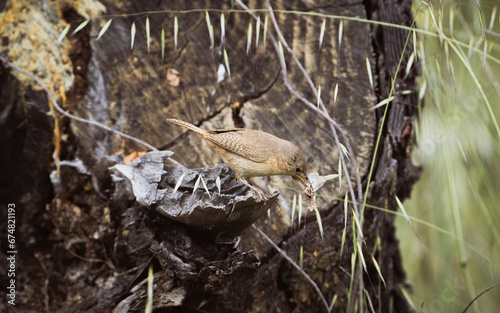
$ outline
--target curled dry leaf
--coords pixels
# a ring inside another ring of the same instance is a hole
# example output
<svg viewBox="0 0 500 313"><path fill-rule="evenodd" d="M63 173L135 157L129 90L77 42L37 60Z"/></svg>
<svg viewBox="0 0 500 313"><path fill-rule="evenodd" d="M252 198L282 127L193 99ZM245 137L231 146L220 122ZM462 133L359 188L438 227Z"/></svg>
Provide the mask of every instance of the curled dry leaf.
<svg viewBox="0 0 500 313"><path fill-rule="evenodd" d="M167 69L166 78L170 85L174 87L178 87L180 83L180 73L176 70L172 68Z"/></svg>

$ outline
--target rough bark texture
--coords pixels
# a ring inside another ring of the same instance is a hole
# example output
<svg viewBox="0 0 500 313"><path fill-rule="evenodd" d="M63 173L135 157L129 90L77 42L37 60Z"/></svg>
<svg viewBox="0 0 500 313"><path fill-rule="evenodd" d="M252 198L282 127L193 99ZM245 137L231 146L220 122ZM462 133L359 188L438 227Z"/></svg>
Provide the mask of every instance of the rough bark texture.
<svg viewBox="0 0 500 313"><path fill-rule="evenodd" d="M122 155L145 150L140 145L101 129L62 117L55 125L45 93L32 80L0 62L0 145L8 152L0 154L1 204L1 232L5 231L5 209L8 203L16 203L17 287L16 310L62 312L145 311L147 267L152 264L155 278L154 307L168 312L325 312L317 293L302 275L251 227L242 233L238 247L203 227L192 227L165 217L156 205L144 206L111 167L124 162ZM278 57L268 36L264 44L261 25L259 48L255 46L256 21L246 12L228 12L230 1L23 1L8 1L0 13L1 56L43 79L56 93L64 108L74 115L95 120L143 140L160 149L174 151L173 158L187 167L211 177L207 182L211 193L218 192L212 173L227 173L227 167L214 167L222 161L198 136L165 122L168 117L178 117L205 128L244 127L266 131L300 145L308 160L309 171L325 175L338 172L339 153L327 122L291 95L285 86ZM377 137L382 128L367 204L396 210L395 196L407 198L420 171L411 164L410 155L414 133L416 94L395 96L382 123L384 108L373 111L368 109L388 96L401 56L405 65L413 46L406 30L343 19L342 40L339 44L339 19L327 19L323 47L317 48L323 16L274 12L282 32L295 54L320 90L329 114L341 125L353 147L364 191ZM352 215L348 210L346 243L341 247L345 219L343 200L347 185L329 181L318 193L329 196L318 200L325 237L320 236L314 212L305 212L300 225L291 219L291 203L295 191L283 186L294 186L290 178L274 177L255 180L264 188L280 192L280 209L273 208L255 223L297 263L303 249L303 267L319 287L328 302L336 296L334 311L346 311L351 281L351 256L353 252ZM368 271L363 273L364 287L376 312L407 312L409 308L401 292L405 280L391 214L367 208L363 214L364 252ZM409 26L412 20L410 1L319 1L271 2L275 9L362 18ZM289 83L314 104L317 100L294 61L286 54ZM159 170L157 188L170 193L181 171L168 165ZM192 171L190 177L180 188L185 203L207 199L201 183L191 199L197 176ZM210 198L213 203L247 191L230 175L225 174L220 197ZM53 45L63 28L71 21L70 35L81 22L91 17L91 23L57 47ZM405 76L400 69L397 82L398 90L415 90L415 69ZM217 72L224 63L224 48L228 55L231 77L217 82ZM108 18L96 18L101 15L117 15L103 37L96 42L97 35ZM208 36L205 9L211 9L209 17L214 28L214 48ZM176 87L166 75L173 69L179 72L180 84ZM247 30L250 22L253 26L252 47L247 55ZM370 86L366 69L366 57L370 61L375 87ZM176 15L179 23L178 44L174 47L173 24ZM225 38L221 45L220 12L225 12ZM385 287L370 259L371 252L381 268ZM134 50L130 50L130 31L133 21L136 27ZM253 9L266 8L265 1L252 1L246 5ZM0 311L11 310L1 289ZM165 29L165 58L161 60L161 29ZM150 26L150 53L146 44L146 16ZM351 297L359 297L359 282L355 278ZM2 285L6 282L6 264L1 263ZM8 249L1 243L2 263ZM339 92L336 103L333 94L338 82ZM353 185L355 169L349 165ZM246 198L252 205L267 208Z"/></svg>

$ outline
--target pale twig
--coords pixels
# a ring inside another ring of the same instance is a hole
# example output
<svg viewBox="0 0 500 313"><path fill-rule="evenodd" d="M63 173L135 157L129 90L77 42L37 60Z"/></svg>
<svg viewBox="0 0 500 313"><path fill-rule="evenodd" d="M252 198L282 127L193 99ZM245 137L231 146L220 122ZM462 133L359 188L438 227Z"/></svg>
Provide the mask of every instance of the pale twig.
<svg viewBox="0 0 500 313"><path fill-rule="evenodd" d="M252 225L254 229L256 229L259 234L269 243L273 246L273 248L287 260L292 266L296 268L313 287L319 296L327 312L330 312L329 306L324 296L321 292L318 286L310 276L298 265L281 249L261 230L256 226Z"/></svg>
<svg viewBox="0 0 500 313"><path fill-rule="evenodd" d="M68 113L61 108L58 104L56 100L53 95L41 79L17 66L5 59L4 57L0 56L0 60L9 67L26 75L38 83L41 88L44 89L53 105L59 113L69 118L77 121L83 123L95 126L140 144L153 151L158 151L158 149L148 143L137 138L124 133L107 126L98 122L90 120L85 119ZM182 165L174 160L169 158L170 161L177 165Z"/></svg>

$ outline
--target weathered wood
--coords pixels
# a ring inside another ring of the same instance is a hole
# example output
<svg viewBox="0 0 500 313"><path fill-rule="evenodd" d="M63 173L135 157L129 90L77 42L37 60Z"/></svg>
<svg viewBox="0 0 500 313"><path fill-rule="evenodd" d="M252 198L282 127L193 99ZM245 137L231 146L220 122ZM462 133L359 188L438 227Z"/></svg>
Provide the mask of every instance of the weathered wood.
<svg viewBox="0 0 500 313"><path fill-rule="evenodd" d="M46 309L64 312L119 310L143 311L146 266L154 264L155 279L161 283L155 295L156 307L181 306L187 310L207 300L204 310L216 312L321 312L323 308L315 291L291 265L251 228L243 232L238 249L230 244L216 244L215 236L173 221L137 203L132 195L116 188L116 178L107 169L123 161L117 152L130 153L145 148L99 128L64 119L59 130L65 137L59 157L68 162L52 173L52 188L48 174L53 148L47 143L53 118L38 113L48 111L44 96L32 81L4 66L0 69L2 110L9 113L9 122L1 121L0 126L8 130L5 145L13 148L25 168L36 162L33 185L27 172L6 171L20 180L14 201L21 201L35 187L36 204L23 210L32 217L23 220L23 227L31 229L22 236L24 248L31 257L20 260L26 270L19 280L29 288L22 291L22 307L33 310ZM67 92L66 109L79 116L95 120L143 140L159 148L174 151L173 158L188 168L212 167L222 162L216 153L194 134L165 122L166 118L177 117L208 129L242 127L262 130L291 141L301 147L309 162L309 171L325 175L338 172L339 153L328 124L322 117L292 96L285 86L278 57L268 36L264 47L261 25L259 48L255 46L255 21L245 11L229 12L230 1L111 1L96 2L48 2L26 1L25 18L19 5L9 2L1 14L9 23L1 23L0 29L9 44L2 46L2 52L13 62L28 69L21 52L22 40L8 32L11 22L19 20L18 29L30 29L26 21L38 16L41 29L47 29L46 50L55 56L33 64L35 74L50 82L55 91L62 85ZM323 17L289 12L295 11L364 18L407 25L411 20L410 2L374 1L359 2L346 0L332 4L322 1L273 2L275 12L281 31L321 93L329 114L342 126L353 148L360 175L365 184L383 111L368 109L389 95L390 82L402 53L404 64L413 46L409 44L403 54L408 33L404 30L343 19L342 43L338 41L340 20L327 18L324 41L320 50L318 41ZM347 241L341 253L341 240L345 218L342 200L347 190L345 182L339 190L338 181L328 182L318 193L328 196L319 200L325 237L320 237L314 213L308 212L299 225L291 220L291 200L295 191L284 186L296 187L289 177L257 179L259 184L281 193L280 209L273 209L256 223L293 259L298 262L300 250L304 251L303 268L316 282L329 302L337 294L336 310L345 312L351 276L352 233L351 214L347 217ZM396 97L389 108L371 182L368 204L397 209L394 197L405 198L420 173L410 161L416 98L415 94ZM399 289L405 277L400 258L391 215L368 208L364 213L365 255L367 262L378 237L381 247L374 255L380 265L387 287L379 294L380 279L373 265L368 261L368 273L363 274L365 288L374 306L388 312L392 302L396 311L408 311L407 304ZM285 53L289 81L296 91L315 104L315 96L290 56ZM94 18L81 32L65 40L59 49L52 49L61 21L72 22L71 33L84 19ZM416 90L413 72L405 78L400 72L398 83L402 90ZM223 49L227 51L231 75L218 83L218 68L225 65ZM113 18L112 25L101 39L96 41L97 34L109 17L96 19L103 12ZM172 86L165 76L171 68L179 72L180 85ZM206 8L214 29L215 46L211 47L206 21ZM374 91L369 83L365 59L370 61L375 81ZM252 46L248 55L246 34L250 22L253 28ZM137 29L134 48L130 51L130 28L134 21ZM145 17L149 19L151 37L149 53L146 44ZM179 20L178 48L174 48L174 16ZM225 15L225 40L221 46L220 13ZM253 9L266 8L265 1L252 1L246 5ZM165 29L165 60L161 58L160 35ZM3 158L2 167L15 163L13 158ZM22 138L26 144L20 149L15 138ZM334 103L334 89L338 82L339 94ZM353 168L349 164L352 181L356 185ZM33 134L37 132L44 138L45 145ZM30 122L16 129L22 119ZM257 11L263 21L266 13ZM355 286L353 296L360 290Z"/></svg>

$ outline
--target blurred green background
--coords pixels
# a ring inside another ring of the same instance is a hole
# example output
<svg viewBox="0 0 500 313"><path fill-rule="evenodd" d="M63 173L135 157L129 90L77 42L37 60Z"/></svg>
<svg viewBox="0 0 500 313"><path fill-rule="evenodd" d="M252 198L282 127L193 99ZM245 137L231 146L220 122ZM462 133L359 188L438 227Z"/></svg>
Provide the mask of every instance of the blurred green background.
<svg viewBox="0 0 500 313"><path fill-rule="evenodd" d="M462 312L473 298L490 287L500 282L500 133L498 126L500 119L500 21L498 1L432 2L414 1L414 12L418 28L436 34L443 33L442 40L437 36L420 32L417 41L418 61L421 65L422 75L419 81L425 104L420 113L417 132L417 143L413 155L414 162L423 166L423 175L414 188L411 198L404 203L407 214L417 219L412 220L413 230L404 218L397 218L397 226L404 266L413 288L409 295L419 313L423 302L423 312ZM500 285L483 294L467 312L498 312L500 305Z"/></svg>

